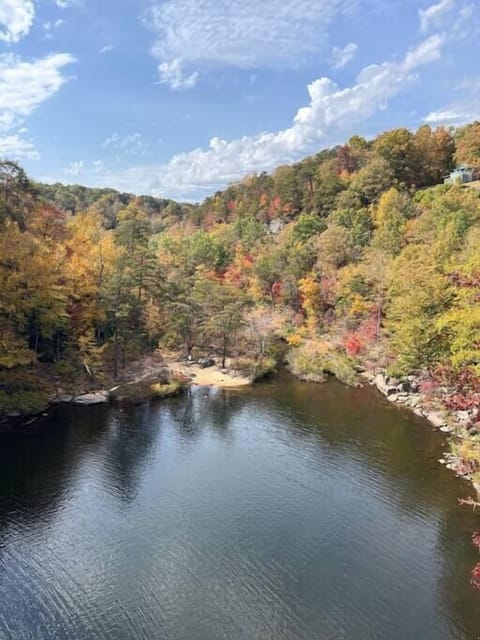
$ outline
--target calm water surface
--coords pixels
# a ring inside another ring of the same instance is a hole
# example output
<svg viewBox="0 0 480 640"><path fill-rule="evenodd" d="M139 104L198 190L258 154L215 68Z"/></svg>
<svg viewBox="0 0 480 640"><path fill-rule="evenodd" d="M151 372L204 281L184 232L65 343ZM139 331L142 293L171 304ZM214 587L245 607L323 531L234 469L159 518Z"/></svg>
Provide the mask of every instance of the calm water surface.
<svg viewBox="0 0 480 640"><path fill-rule="evenodd" d="M0 443L0 639L157 640L473 640L480 637L480 594L469 587L469 571L478 558L469 540L479 517L457 506L457 497L468 495L471 489L437 463L444 441L425 424L385 402L371 390L349 390L334 383L321 386L302 384L287 378L242 391L194 390L188 397L134 408L84 408L60 410L29 435L2 436Z"/></svg>

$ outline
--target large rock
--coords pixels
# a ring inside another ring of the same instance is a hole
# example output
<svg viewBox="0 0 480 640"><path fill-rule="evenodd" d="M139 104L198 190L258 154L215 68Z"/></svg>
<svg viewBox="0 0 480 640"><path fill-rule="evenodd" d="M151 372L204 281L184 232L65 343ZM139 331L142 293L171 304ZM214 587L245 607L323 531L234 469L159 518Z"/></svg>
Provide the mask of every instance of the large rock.
<svg viewBox="0 0 480 640"><path fill-rule="evenodd" d="M215 361L213 357L209 357L207 358L203 358L199 360L198 359L198 364L201 369L213 367L215 365Z"/></svg>
<svg viewBox="0 0 480 640"><path fill-rule="evenodd" d="M73 401L74 397L74 396L66 394L61 394L57 396L56 396L51 399L51 403L54 404L69 404Z"/></svg>
<svg viewBox="0 0 480 640"><path fill-rule="evenodd" d="M437 411L431 411L426 413L426 418L437 428L445 427L447 423L447 417L445 412Z"/></svg>
<svg viewBox="0 0 480 640"><path fill-rule="evenodd" d="M74 397L71 402L76 405L85 405L83 406L92 405L103 404L108 402L109 394L105 391L100 391L92 393L85 394Z"/></svg>
<svg viewBox="0 0 480 640"><path fill-rule="evenodd" d="M393 395L397 394L397 388L389 383L387 378L383 374L379 373L375 377L373 381L375 385L380 392L386 396Z"/></svg>

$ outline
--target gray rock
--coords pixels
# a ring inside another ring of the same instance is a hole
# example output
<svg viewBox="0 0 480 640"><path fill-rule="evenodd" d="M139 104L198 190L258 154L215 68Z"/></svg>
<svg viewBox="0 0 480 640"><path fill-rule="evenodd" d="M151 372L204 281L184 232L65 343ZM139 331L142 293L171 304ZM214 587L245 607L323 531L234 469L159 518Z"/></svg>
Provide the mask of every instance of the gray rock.
<svg viewBox="0 0 480 640"><path fill-rule="evenodd" d="M100 391L93 393L85 394L77 396L72 399L72 403L76 405L81 405L85 406L90 405L103 404L108 402L108 392L104 391Z"/></svg>
<svg viewBox="0 0 480 640"><path fill-rule="evenodd" d="M448 426L442 426L438 429L442 432L447 433L452 433L456 430L452 427Z"/></svg>
<svg viewBox="0 0 480 640"><path fill-rule="evenodd" d="M468 411L456 411L456 416L459 422L463 424L468 423L470 422L471 418L470 412Z"/></svg>
<svg viewBox="0 0 480 640"><path fill-rule="evenodd" d="M431 412L427 412L426 415L427 419L437 428L443 427L446 426L446 416L444 412L437 412L433 411Z"/></svg>
<svg viewBox="0 0 480 640"><path fill-rule="evenodd" d="M52 397L51 403L54 404L68 404L72 402L74 398L74 396L66 394L61 394L57 396L53 398Z"/></svg>
<svg viewBox="0 0 480 640"><path fill-rule="evenodd" d="M280 233L283 229L285 225L283 221L280 219L274 219L269 223L268 228L270 233L274 235Z"/></svg>
<svg viewBox="0 0 480 640"><path fill-rule="evenodd" d="M203 358L198 361L198 364L201 369L213 367L215 364L215 360L212 358Z"/></svg>

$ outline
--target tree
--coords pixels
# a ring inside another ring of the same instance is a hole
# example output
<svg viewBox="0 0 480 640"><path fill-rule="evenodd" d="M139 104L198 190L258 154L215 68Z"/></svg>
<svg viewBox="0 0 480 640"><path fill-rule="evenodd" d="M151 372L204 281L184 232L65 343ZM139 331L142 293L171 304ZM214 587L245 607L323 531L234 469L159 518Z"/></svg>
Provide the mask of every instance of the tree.
<svg viewBox="0 0 480 640"><path fill-rule="evenodd" d="M406 224L406 220L413 215L413 209L409 197L393 187L382 195L375 210L375 221L376 227L372 242L373 246L393 255L397 255L400 251L403 244Z"/></svg>
<svg viewBox="0 0 480 640"><path fill-rule="evenodd" d="M434 132L428 125L424 125L416 131L414 138L414 142L420 162L419 161L418 178L416 184L419 186L426 186L440 183L446 174L448 174L453 167L453 160L455 149L455 144L452 136L449 131L442 127L437 128Z"/></svg>
<svg viewBox="0 0 480 640"><path fill-rule="evenodd" d="M447 308L452 296L450 284L446 276L442 274L431 255L422 246L409 246L394 260L390 273L386 326L390 337L390 343L397 358L398 370L405 373L420 367L431 366L445 355L445 343L440 339L435 323L436 317Z"/></svg>
<svg viewBox="0 0 480 640"><path fill-rule="evenodd" d="M345 187L338 174L337 165L337 160L331 160L322 163L319 167L315 176L314 183L313 203L315 212L321 217L326 217L334 210L337 197Z"/></svg>
<svg viewBox="0 0 480 640"><path fill-rule="evenodd" d="M222 360L222 368L224 368L230 347L241 327L245 325L243 314L249 303L245 296L235 287L211 277L205 271L199 271L193 289L192 296L196 303L200 313L200 329L204 340L213 340L219 344Z"/></svg>
<svg viewBox="0 0 480 640"><path fill-rule="evenodd" d="M414 135L407 129L401 128L385 132L376 138L373 146L375 153L385 160L393 173L394 178L399 185L418 185L421 172L421 168L422 162L419 151L416 145Z"/></svg>
<svg viewBox="0 0 480 640"><path fill-rule="evenodd" d="M457 163L465 163L474 167L480 170L480 122L477 121L460 129L456 132L455 138L456 148L455 159Z"/></svg>

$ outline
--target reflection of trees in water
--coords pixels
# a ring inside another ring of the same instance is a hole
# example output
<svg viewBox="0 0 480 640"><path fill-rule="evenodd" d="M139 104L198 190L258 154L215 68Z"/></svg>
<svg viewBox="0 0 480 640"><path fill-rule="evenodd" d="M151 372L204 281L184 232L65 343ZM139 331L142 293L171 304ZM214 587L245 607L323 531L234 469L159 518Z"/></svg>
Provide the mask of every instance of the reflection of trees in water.
<svg viewBox="0 0 480 640"><path fill-rule="evenodd" d="M111 411L106 434L104 439L102 456L107 480L106 488L114 496L118 496L122 501L129 502L135 499L141 482L144 469L154 457L161 421L158 420L152 407L148 403L137 406L123 406Z"/></svg>
<svg viewBox="0 0 480 640"><path fill-rule="evenodd" d="M431 560L442 563L437 584L438 600L450 608L452 622L452 638L458 630L458 621L465 621L465 637L476 637L480 628L479 594L469 586L470 572L478 557L471 542L472 531L479 528L479 520L469 511L458 506L458 497L471 493L471 487L436 462L443 450L444 440L442 435L434 433L430 424L407 411L390 404L370 388L350 389L334 382L324 385L304 384L290 378L278 384L259 386L252 391L261 411L267 402L281 415L288 416L288 420L283 421L291 436L300 441L316 441L320 455L334 455L340 464L343 453L347 462L353 455L376 474L384 487L390 486L400 515L414 516L423 510L439 525ZM438 567L432 566L432 572L438 572Z"/></svg>
<svg viewBox="0 0 480 640"><path fill-rule="evenodd" d="M473 545L471 539L473 527L479 525L479 518L472 515L471 510L463 510L455 501L448 499L447 511L444 518L441 522L441 527L435 552L435 558L445 559L444 565L438 585L438 600L448 603L451 613L450 618L458 623L464 622L465 638L477 638L480 628L480 594L469 585L470 575L473 567L479 559L478 554ZM455 630L452 630L452 637L454 637Z"/></svg>
<svg viewBox="0 0 480 640"><path fill-rule="evenodd" d="M381 474L386 482L390 483L405 500L405 507L415 509L420 502L440 508L445 505L444 494L439 490L439 482L455 503L459 494L457 485L451 481L451 475L436 462L442 452L443 439L441 435L433 432L430 425L412 414L389 403L370 388L350 389L334 382L324 385L306 384L289 378L279 384L260 386L254 390L255 398L261 408L265 401L271 403L274 399L276 410L289 419L284 421L293 437L299 440L317 441L320 452L350 458L352 453L369 468Z"/></svg>
<svg viewBox="0 0 480 640"><path fill-rule="evenodd" d="M170 417L175 428L183 439L187 440L196 439L207 429L213 428L218 435L225 437L232 435L230 429L232 421L245 402L240 395L220 389L211 387L188 388L183 397L175 402L169 402L164 408Z"/></svg>
<svg viewBox="0 0 480 640"><path fill-rule="evenodd" d="M87 407L80 409L60 409L54 412L46 419L25 430L15 433L2 435L0 450L0 546L11 525L15 531L35 527L36 532L48 525L61 506L75 480L76 473L85 458L91 456L100 444L104 430L108 413L105 407Z"/></svg>

